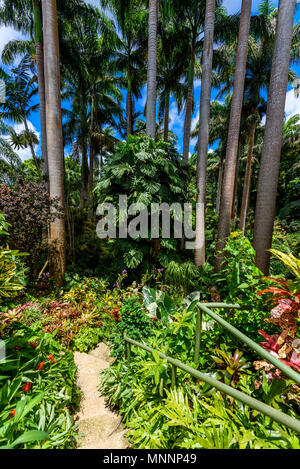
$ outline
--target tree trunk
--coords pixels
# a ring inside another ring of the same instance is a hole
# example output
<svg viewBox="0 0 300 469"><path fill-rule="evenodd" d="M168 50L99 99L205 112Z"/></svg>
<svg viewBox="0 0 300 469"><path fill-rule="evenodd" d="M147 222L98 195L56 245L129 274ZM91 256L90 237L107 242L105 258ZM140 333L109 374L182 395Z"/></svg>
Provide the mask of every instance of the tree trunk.
<svg viewBox="0 0 300 469"><path fill-rule="evenodd" d="M246 225L247 213L249 202L250 188L251 182L252 164L253 152L255 137L256 123L253 123L250 131L249 142L247 162L243 192L241 209L240 218L240 225L239 227L243 235L245 235Z"/></svg>
<svg viewBox="0 0 300 469"><path fill-rule="evenodd" d="M41 145L43 165L42 170L44 180L48 191L49 191L48 173L47 142L46 127L46 114L45 91L44 63L43 42L42 20L41 7L40 0L33 0L34 18L35 33L34 36L36 52L36 58L38 81L40 112L41 136Z"/></svg>
<svg viewBox="0 0 300 469"><path fill-rule="evenodd" d="M205 217L206 195L207 156L208 156L209 131L210 109L211 87L212 60L213 56L214 23L215 15L215 0L206 0L206 11L204 35L202 74L200 106L199 124L198 147L197 186L198 190L196 210L196 223L195 254L195 267L204 266L205 262Z"/></svg>
<svg viewBox="0 0 300 469"><path fill-rule="evenodd" d="M148 47L148 57L147 80L147 100L146 123L146 133L154 139L155 139L156 135L156 92L157 70L157 35L158 13L158 0L149 0L149 24Z"/></svg>
<svg viewBox="0 0 300 469"><path fill-rule="evenodd" d="M33 143L29 140L28 144L29 144L30 149L32 157L36 167L39 179L40 181L42 178L42 176L39 164L39 161L34 150ZM25 130L27 134L29 134L29 130L26 117L24 113L23 115L23 121Z"/></svg>
<svg viewBox="0 0 300 469"><path fill-rule="evenodd" d="M216 213L219 214L220 204L222 187L223 175L223 170L224 162L222 158L220 161L219 167L218 182L217 194L216 203Z"/></svg>
<svg viewBox="0 0 300 469"><path fill-rule="evenodd" d="M215 263L215 269L218 273L221 269L224 258L223 250L226 244L226 239L229 235L233 201L234 195L234 187L236 171L237 157L239 138L242 107L244 91L245 75L247 59L249 33L250 25L252 0L242 0L242 6L236 62L232 102L227 143L225 167L219 219L217 245Z"/></svg>
<svg viewBox="0 0 300 469"><path fill-rule="evenodd" d="M186 103L186 109L184 126L183 149L183 159L185 163L188 163L189 155L189 149L191 129L191 125L193 105L194 80L195 53L193 47L191 53L188 81L188 87Z"/></svg>
<svg viewBox="0 0 300 469"><path fill-rule="evenodd" d="M80 204L80 208L84 208L85 207L88 195L89 172L88 157L88 150L87 139L86 135L83 135L82 138L81 150L82 154L81 175L81 183Z"/></svg>
<svg viewBox="0 0 300 469"><path fill-rule="evenodd" d="M169 115L170 97L170 93L168 92L166 92L165 100L165 104L164 123L164 141L167 142L168 142L169 129Z"/></svg>
<svg viewBox="0 0 300 469"><path fill-rule="evenodd" d="M44 64L45 80L46 114L47 150L48 157L50 194L51 198L57 198L62 214L54 213L55 219L50 225L50 271L57 285L63 285L64 279L66 260L65 221L63 216L64 214L64 151L62 129L61 102L60 87L60 69L58 32L56 0L42 0L44 43Z"/></svg>
<svg viewBox="0 0 300 469"><path fill-rule="evenodd" d="M282 144L282 134L290 58L291 43L293 30L293 23L296 0L280 0L279 5L275 41L267 109L265 133L260 168L256 206L254 232L254 245L256 252L256 266L267 276L269 272L270 258L269 250L272 245L273 228L276 206L276 197L279 173L281 148Z"/></svg>
<svg viewBox="0 0 300 469"><path fill-rule="evenodd" d="M133 107L132 94L131 85L132 84L128 83L127 100L127 137L133 134Z"/></svg>
<svg viewBox="0 0 300 469"><path fill-rule="evenodd" d="M238 207L238 196L237 198L238 190L239 174L240 164L239 151L238 153L236 165L236 168L234 186L234 194L233 198L232 207L231 217L233 228L235 229L237 217Z"/></svg>

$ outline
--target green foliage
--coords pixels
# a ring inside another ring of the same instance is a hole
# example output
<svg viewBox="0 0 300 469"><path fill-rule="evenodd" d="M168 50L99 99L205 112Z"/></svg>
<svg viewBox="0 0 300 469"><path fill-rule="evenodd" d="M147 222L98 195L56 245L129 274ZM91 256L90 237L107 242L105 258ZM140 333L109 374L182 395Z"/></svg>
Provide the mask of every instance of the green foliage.
<svg viewBox="0 0 300 469"><path fill-rule="evenodd" d="M142 204L149 209L152 203L182 203L187 200L186 187L186 179L187 175L185 166L182 162L179 155L173 146L160 140L156 142L148 136L129 136L126 142L119 143L114 154L108 160L103 169L103 178L95 189L99 202L111 202L117 207L119 203L119 195L127 195L129 204ZM179 245L179 240L152 239L149 227L146 234L147 239L123 239L112 242L119 256L122 256L126 267L133 269L140 268L146 269L148 265L156 264L166 266L171 259L177 259L176 250Z"/></svg>
<svg viewBox="0 0 300 469"><path fill-rule="evenodd" d="M163 291L158 291L151 288L145 286L142 291L144 304L148 311L151 318L156 319L161 319L165 323L169 324L169 317L175 310L175 305L169 295L168 295Z"/></svg>
<svg viewBox="0 0 300 469"><path fill-rule="evenodd" d="M146 316L145 312L140 303L137 299L133 297L125 300L119 311L119 317L116 324L115 331L110 338L113 345L112 355L119 356L123 354L125 349L123 336L125 332L130 337L138 341L147 338L151 333L151 326L150 319Z"/></svg>
<svg viewBox="0 0 300 469"><path fill-rule="evenodd" d="M74 350L87 353L91 350L95 348L99 343L103 337L103 332L100 328L98 329L89 327L84 329L83 330L83 331L78 333L74 340Z"/></svg>
<svg viewBox="0 0 300 469"><path fill-rule="evenodd" d="M17 251L13 251L6 249L0 247L0 303L4 300L17 296L20 291L24 289L25 285L25 274L24 276L25 269L21 270L18 265L17 262L18 257L23 255Z"/></svg>
<svg viewBox="0 0 300 469"><path fill-rule="evenodd" d="M198 383L182 373L178 373L177 377L178 387L170 391L170 367L154 353L152 357L140 350L130 364L125 361L117 361L108 369L103 372L101 378L101 391L107 397L107 401L110 406L118 409L122 416L125 424L129 429L127 435L134 449L275 449L300 448L300 440L295 433L282 427L261 414L237 402L232 402L202 383ZM242 382L243 389L248 386L247 392L250 392L249 386ZM275 402L270 398L269 403Z"/></svg>
<svg viewBox="0 0 300 469"><path fill-rule="evenodd" d="M79 393L75 385L76 369L72 353L64 351L60 346L50 335L17 325L14 335L6 337L6 357L1 364L0 419L0 447L21 449L26 448L38 449L57 448L74 448L76 444L76 429L71 414L74 409L78 405Z"/></svg>
<svg viewBox="0 0 300 469"><path fill-rule="evenodd" d="M24 288L26 284L25 281L25 274L26 270L19 257L26 255L16 251L18 250L12 251L7 247L5 248L0 246L0 303L10 298L17 296ZM10 224L6 220L3 214L0 213L0 237L7 237Z"/></svg>

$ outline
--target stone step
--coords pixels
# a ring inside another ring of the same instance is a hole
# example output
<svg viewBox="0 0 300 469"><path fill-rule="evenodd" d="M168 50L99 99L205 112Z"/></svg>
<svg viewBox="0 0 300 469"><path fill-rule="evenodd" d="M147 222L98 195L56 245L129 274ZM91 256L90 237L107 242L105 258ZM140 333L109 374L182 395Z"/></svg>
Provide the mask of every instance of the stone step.
<svg viewBox="0 0 300 469"><path fill-rule="evenodd" d="M128 447L125 436L125 432L123 429L120 416L113 414L100 414L96 416L82 419L78 423L78 429L80 434L85 435L80 438L82 444L81 449L93 448L96 449L124 449Z"/></svg>

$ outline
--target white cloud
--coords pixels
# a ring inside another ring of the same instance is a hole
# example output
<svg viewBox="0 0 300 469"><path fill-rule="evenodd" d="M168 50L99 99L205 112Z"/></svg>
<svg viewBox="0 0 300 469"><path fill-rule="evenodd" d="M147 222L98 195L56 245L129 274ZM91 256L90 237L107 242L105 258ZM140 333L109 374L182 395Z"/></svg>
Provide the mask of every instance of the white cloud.
<svg viewBox="0 0 300 469"><path fill-rule="evenodd" d="M98 7L99 9L99 2L100 4L99 0L85 0L85 2L95 7Z"/></svg>
<svg viewBox="0 0 300 469"><path fill-rule="evenodd" d="M175 101L173 101L170 107L169 116L170 122L169 127L174 133L176 129L182 129L184 122L184 111L179 112L178 114L178 109Z"/></svg>
<svg viewBox="0 0 300 469"><path fill-rule="evenodd" d="M4 26L0 27L0 57L1 55L5 45L10 41L15 40L19 40L26 39L26 38L22 33L17 31L11 27L7 27Z"/></svg>
<svg viewBox="0 0 300 469"><path fill-rule="evenodd" d="M296 114L300 114L300 97L296 97L293 89L291 89L291 90L287 92L286 98L285 109L286 117L289 118L295 115Z"/></svg>

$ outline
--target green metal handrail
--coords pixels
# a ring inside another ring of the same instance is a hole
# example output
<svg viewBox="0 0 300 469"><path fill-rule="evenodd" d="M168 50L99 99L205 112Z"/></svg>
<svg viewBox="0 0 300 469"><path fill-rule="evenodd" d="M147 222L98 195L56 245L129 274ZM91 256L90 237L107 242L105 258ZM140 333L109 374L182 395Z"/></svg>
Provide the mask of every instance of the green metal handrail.
<svg viewBox="0 0 300 469"><path fill-rule="evenodd" d="M208 308L234 308L238 309L240 305L228 305L221 303L198 303L197 306L201 309L197 313L197 322L196 333L195 350L194 361L197 365L199 362L199 358L202 328L200 324L202 323L202 312L204 312L221 325L241 341L245 343L252 349L256 351L260 355L279 369L288 377L300 385L300 374L289 367L284 363L269 353L259 345L215 313Z"/></svg>
<svg viewBox="0 0 300 469"><path fill-rule="evenodd" d="M208 375L204 374L193 368L177 360L167 356L161 352L154 349L146 345L140 343L132 339L125 334L124 335L124 339L127 344L127 356L130 361L130 346L131 344L152 353L156 351L161 358L164 359L172 365L172 387L175 387L176 373L177 368L178 368L188 373L198 379L207 383L213 387L256 410L271 418L273 420L293 430L298 433L300 433L300 421L293 418L281 412L242 392L215 379Z"/></svg>
<svg viewBox="0 0 300 469"><path fill-rule="evenodd" d="M179 368L197 378L207 383L230 396L254 409L259 411L268 416L272 419L292 429L300 434L300 421L293 418L251 397L246 394L231 387L191 367L156 350L160 357L166 360L172 365L172 373L171 386L174 387L176 383L176 370ZM300 374L290 368L241 332L218 315L208 308L227 308L241 309L242 307L238 304L212 303L199 303L195 306L198 307L196 322L196 333L194 359L195 364L199 364L199 357L201 345L202 323L202 313L204 312L230 332L233 335L246 344L252 349L279 369L287 376L300 385ZM127 357L130 361L131 349L131 344L150 352L153 353L155 349L134 340L124 334L124 338L127 348Z"/></svg>

